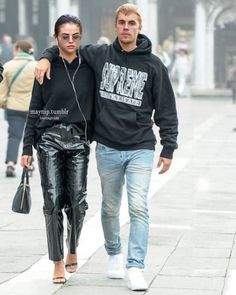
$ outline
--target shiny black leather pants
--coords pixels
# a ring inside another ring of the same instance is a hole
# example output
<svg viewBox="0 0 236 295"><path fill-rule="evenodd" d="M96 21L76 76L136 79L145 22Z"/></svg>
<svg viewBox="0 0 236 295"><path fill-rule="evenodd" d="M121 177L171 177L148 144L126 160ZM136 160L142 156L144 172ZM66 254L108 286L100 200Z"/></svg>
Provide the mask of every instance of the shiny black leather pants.
<svg viewBox="0 0 236 295"><path fill-rule="evenodd" d="M67 216L67 240L68 250L71 254L75 254L85 215L86 209L88 208L86 200L87 186L87 173L90 148L85 143L83 136L80 135L82 131L72 125L60 124L46 130L42 136L37 146L37 152L44 202L43 209L46 225L49 259L54 261L58 261L64 259L63 238L63 214L63 208Z"/></svg>

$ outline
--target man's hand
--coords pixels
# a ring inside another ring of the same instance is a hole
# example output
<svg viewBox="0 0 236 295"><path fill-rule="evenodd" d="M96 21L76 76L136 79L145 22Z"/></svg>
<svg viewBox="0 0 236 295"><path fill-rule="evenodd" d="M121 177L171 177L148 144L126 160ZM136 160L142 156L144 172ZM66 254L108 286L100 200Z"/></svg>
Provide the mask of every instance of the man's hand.
<svg viewBox="0 0 236 295"><path fill-rule="evenodd" d="M161 171L160 169L159 174L162 174L169 170L170 166L172 162L172 160L167 158L160 157L157 165L157 168L160 168L161 166Z"/></svg>
<svg viewBox="0 0 236 295"><path fill-rule="evenodd" d="M32 163L32 156L28 155L23 155L21 158L21 163L20 163L22 167L25 167L30 168Z"/></svg>
<svg viewBox="0 0 236 295"><path fill-rule="evenodd" d="M51 65L48 59L44 58L42 58L37 64L35 70L35 77L36 79L39 83L41 85L43 84L44 76L46 73L46 77L50 80L50 75Z"/></svg>

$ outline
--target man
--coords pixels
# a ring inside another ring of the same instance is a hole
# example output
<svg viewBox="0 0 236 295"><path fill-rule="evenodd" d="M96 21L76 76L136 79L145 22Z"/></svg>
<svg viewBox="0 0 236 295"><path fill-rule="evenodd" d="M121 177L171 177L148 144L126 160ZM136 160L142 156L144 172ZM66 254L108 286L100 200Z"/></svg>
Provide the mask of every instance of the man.
<svg viewBox="0 0 236 295"><path fill-rule="evenodd" d="M94 131L94 138L97 142L96 151L97 166L101 181L102 193L102 202L101 217L105 240L105 247L109 256L108 267L108 278L124 278L123 256L121 250L119 215L123 186L126 181L130 221L130 230L128 244L128 254L126 266L128 270L128 285L131 290L146 290L148 286L143 276L144 262L147 250L148 238L148 215L147 196L153 164L153 158L156 140L152 128L152 113L155 123L160 129L161 142L163 146L157 166L160 168L159 174L165 173L169 169L174 149L177 148L177 118L174 94L168 76L167 70L158 57L151 54L151 41L145 36L140 34L142 23L141 13L136 5L128 3L119 7L116 12L115 23L117 38L111 45L87 45L80 52L95 72L96 78L96 97ZM42 59L38 65L36 71L36 77L42 84L45 71L50 78L50 73L48 66L48 60ZM51 60L58 51L54 48L46 50L44 56Z"/></svg>
<svg viewBox="0 0 236 295"><path fill-rule="evenodd" d="M9 61L14 57L13 54L13 50L14 46L12 42L12 37L10 35L6 34L5 33L2 37L2 44L0 45L1 49L1 53L0 58L3 64L4 64Z"/></svg>
<svg viewBox="0 0 236 295"><path fill-rule="evenodd" d="M3 67L1 63L0 64L0 83L3 79L2 73L3 71Z"/></svg>

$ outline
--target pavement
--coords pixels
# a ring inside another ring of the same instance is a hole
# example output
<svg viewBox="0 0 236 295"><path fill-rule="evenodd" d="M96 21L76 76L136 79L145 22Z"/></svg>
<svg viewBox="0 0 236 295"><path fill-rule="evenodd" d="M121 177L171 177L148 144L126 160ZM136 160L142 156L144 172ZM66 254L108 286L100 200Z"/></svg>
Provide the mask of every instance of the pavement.
<svg viewBox="0 0 236 295"><path fill-rule="evenodd" d="M190 86L190 92L192 97L210 97L217 98L215 97L227 98L231 96L232 96L232 90L229 88L221 88L207 89L202 89L196 86L192 86L194 85Z"/></svg>
<svg viewBox="0 0 236 295"><path fill-rule="evenodd" d="M236 132L232 131L236 124L236 106L232 104L230 96L216 97L212 96L205 97L179 98L177 102L180 123L179 148L176 152L170 171L163 175L158 175L158 171L154 166L149 195L150 237L144 275L149 285L149 289L138 294L159 295L236 295L236 289L236 171ZM66 294L99 295L126 295L135 293L127 288L127 278L120 280L113 280L106 277L107 256L103 246L103 237L100 222L101 193L94 154L94 144L92 148L88 179L88 199L89 206L78 250L79 268L75 274L67 276L67 284L60 286L51 284L52 270L52 263L48 261L44 220L42 212L42 199L38 169L30 179L32 198L32 208L29 215L22 215L11 212L11 202L20 178L21 168L17 166L17 178L7 179L4 174L5 170L4 163L7 127L6 123L3 119L3 113L0 113L0 128L1 132L0 151L0 289L0 295L62 295ZM126 195L124 191L121 215L123 252L126 257L129 226L127 211ZM156 160L160 149L159 143L157 147Z"/></svg>

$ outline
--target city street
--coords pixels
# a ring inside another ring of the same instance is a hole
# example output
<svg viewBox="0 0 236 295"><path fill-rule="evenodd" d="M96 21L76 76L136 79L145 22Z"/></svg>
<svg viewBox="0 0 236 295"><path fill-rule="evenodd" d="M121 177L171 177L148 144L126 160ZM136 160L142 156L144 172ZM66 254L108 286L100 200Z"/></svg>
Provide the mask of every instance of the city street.
<svg viewBox="0 0 236 295"><path fill-rule="evenodd" d="M149 196L150 234L149 246L144 275L149 285L149 289L139 294L158 295L236 295L236 132L232 132L236 124L236 106L232 104L231 97L202 96L198 97L177 99L179 119L179 149L175 152L171 170L163 175L158 175L158 170L154 167ZM111 280L106 277L107 256L103 246L103 237L100 222L100 212L101 194L94 153L95 143L92 144L88 182L88 193L87 200L89 205L78 251L79 269L74 275L66 274L68 281L64 286L52 284L52 263L48 261L45 229L42 208L42 197L38 169L30 179L32 202L32 208L29 215L16 214L11 211L12 199L20 180L21 166L17 166L17 178L6 178L4 161L7 137L7 125L3 118L3 113L0 109L0 128L1 132L0 151L0 295L63 295L68 294L95 295L117 295L134 294L127 288L127 277L123 280ZM125 191L121 215L123 252L126 257L129 226ZM158 139L156 161L161 148Z"/></svg>

